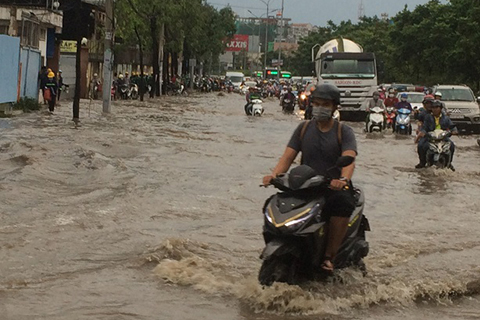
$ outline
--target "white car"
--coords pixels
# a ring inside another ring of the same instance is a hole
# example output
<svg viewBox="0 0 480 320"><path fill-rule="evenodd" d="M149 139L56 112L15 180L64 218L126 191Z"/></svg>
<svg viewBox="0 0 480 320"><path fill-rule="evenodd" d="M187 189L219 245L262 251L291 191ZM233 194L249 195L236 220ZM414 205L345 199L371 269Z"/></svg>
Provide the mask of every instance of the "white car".
<svg viewBox="0 0 480 320"><path fill-rule="evenodd" d="M467 85L438 85L433 88L435 92L442 92L442 102L444 102L450 118L460 131L477 131L480 126L480 112L478 100L475 97L473 92Z"/></svg>
<svg viewBox="0 0 480 320"><path fill-rule="evenodd" d="M257 85L258 84L254 81L245 81L240 87L240 93L242 94L246 94L250 87L256 87Z"/></svg>
<svg viewBox="0 0 480 320"><path fill-rule="evenodd" d="M402 94L407 94L408 96L407 101L411 104L412 108L414 111L417 110L423 106L422 104L425 94L421 92L401 92L397 94L397 98L400 100L401 93Z"/></svg>

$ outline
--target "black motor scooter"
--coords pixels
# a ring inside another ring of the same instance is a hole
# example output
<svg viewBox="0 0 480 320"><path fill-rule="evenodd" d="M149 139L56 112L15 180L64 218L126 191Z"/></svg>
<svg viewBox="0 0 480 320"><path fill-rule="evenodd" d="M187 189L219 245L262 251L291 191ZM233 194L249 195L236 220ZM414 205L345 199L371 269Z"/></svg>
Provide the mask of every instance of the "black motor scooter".
<svg viewBox="0 0 480 320"><path fill-rule="evenodd" d="M264 207L264 223L263 234L266 245L260 257L263 261L258 278L261 285L270 285L274 282L285 282L289 284L297 284L306 280L313 280L327 276L321 267L328 237L328 222L321 212L326 200L324 194L332 179L318 174L311 168L303 164L293 169L288 173L280 175L271 180L271 184L282 191L274 195L267 200ZM359 268L366 275L366 269L363 259L369 253L369 246L365 236L365 231L371 231L367 218L363 215L364 201L364 196L361 190L350 185L345 188L351 188L356 200L356 207L350 218L347 234L333 262L336 269L352 266ZM335 167L329 170L348 166L354 161L353 157L344 156L339 158Z"/></svg>

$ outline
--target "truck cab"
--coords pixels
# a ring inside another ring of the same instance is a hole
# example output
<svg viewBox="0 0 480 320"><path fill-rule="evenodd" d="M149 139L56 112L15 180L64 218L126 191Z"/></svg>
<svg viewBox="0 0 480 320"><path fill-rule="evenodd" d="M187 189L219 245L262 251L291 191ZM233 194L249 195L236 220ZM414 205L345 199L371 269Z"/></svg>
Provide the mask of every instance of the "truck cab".
<svg viewBox="0 0 480 320"><path fill-rule="evenodd" d="M339 108L344 119L361 117L363 119L369 99L373 97L373 92L377 91L378 84L375 53L363 52L363 48L359 45L348 39L335 39L324 44L319 50L315 59L317 76L319 84L328 83L336 85L339 89L341 93L341 104Z"/></svg>

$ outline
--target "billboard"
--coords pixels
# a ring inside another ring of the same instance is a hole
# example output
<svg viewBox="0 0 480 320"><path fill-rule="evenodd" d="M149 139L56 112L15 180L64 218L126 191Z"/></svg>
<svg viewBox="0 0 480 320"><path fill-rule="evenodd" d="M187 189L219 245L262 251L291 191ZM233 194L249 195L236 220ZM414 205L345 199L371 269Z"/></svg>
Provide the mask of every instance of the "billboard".
<svg viewBox="0 0 480 320"><path fill-rule="evenodd" d="M60 52L63 53L76 53L77 47L77 41L62 41L60 47Z"/></svg>
<svg viewBox="0 0 480 320"><path fill-rule="evenodd" d="M248 35L243 35L235 34L232 39L228 42L226 44L226 51L234 52L238 52L243 50L248 51L248 47L249 37Z"/></svg>

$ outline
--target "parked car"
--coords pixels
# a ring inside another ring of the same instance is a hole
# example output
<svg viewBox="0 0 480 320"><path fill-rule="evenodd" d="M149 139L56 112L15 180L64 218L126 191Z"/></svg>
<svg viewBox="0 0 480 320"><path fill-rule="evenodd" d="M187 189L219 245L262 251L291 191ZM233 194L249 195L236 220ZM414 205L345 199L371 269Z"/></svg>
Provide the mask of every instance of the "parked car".
<svg viewBox="0 0 480 320"><path fill-rule="evenodd" d="M400 98L401 94L406 93L408 96L407 101L412 105L412 109L415 110L416 110L422 107L422 102L424 98L424 93L420 92L403 92L397 94L397 97L400 101Z"/></svg>
<svg viewBox="0 0 480 320"><path fill-rule="evenodd" d="M458 129L464 132L477 131L480 129L480 110L478 102L474 95L473 91L467 85L435 85L432 92L441 92L443 101L450 117L453 123L457 125Z"/></svg>

